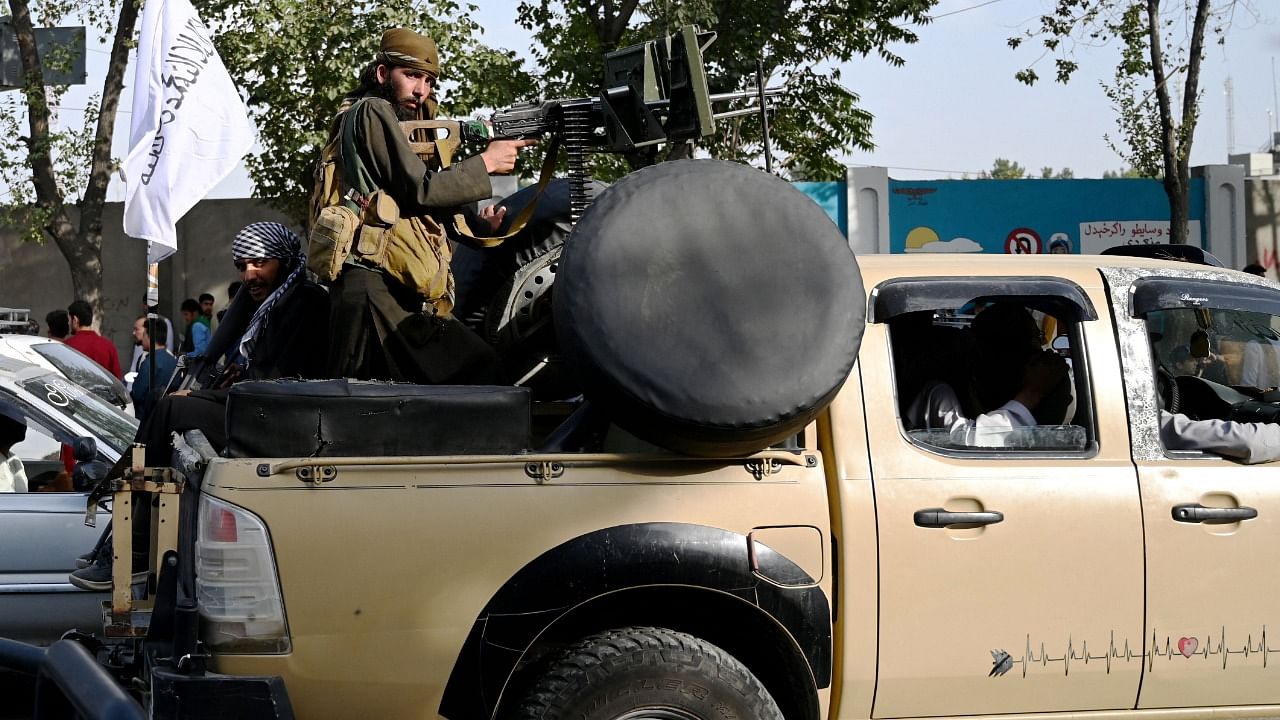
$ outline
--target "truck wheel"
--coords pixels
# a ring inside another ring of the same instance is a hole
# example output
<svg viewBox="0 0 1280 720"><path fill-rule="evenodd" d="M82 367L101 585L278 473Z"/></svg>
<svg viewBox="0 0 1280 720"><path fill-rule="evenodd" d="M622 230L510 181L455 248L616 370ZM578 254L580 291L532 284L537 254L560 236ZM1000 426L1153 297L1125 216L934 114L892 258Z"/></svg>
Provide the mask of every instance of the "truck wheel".
<svg viewBox="0 0 1280 720"><path fill-rule="evenodd" d="M515 713L518 720L557 720L568 717L583 720L720 720L726 717L760 720L782 720L782 715L771 696L745 666L716 646L684 633L653 627L633 627L610 631L587 638L553 661Z"/></svg>

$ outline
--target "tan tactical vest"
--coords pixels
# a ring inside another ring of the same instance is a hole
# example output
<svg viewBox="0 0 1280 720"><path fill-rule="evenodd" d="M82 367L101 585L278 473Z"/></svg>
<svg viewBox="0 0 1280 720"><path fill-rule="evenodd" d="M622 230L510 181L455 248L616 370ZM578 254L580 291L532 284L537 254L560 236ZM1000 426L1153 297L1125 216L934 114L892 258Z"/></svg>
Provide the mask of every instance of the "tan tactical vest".
<svg viewBox="0 0 1280 720"><path fill-rule="evenodd" d="M397 203L383 191L368 186L362 168L343 165L344 155L359 164L359 157L354 148L354 128L345 121L348 110L363 100L341 110L337 130L323 151L315 172L310 211L309 266L323 279L331 279L341 272L344 265L353 263L382 269L404 286L420 295L439 315L451 312L455 295L454 281L450 271L451 252L444 229L430 216L401 217Z"/></svg>

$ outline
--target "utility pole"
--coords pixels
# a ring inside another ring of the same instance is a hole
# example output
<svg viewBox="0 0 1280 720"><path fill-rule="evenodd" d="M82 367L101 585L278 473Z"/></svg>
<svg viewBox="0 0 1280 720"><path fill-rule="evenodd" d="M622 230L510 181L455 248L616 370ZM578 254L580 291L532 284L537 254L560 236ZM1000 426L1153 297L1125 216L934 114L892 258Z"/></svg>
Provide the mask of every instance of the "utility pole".
<svg viewBox="0 0 1280 720"><path fill-rule="evenodd" d="M1228 75L1225 81L1226 115L1228 155L1235 154L1234 110L1233 103L1233 85L1231 77Z"/></svg>

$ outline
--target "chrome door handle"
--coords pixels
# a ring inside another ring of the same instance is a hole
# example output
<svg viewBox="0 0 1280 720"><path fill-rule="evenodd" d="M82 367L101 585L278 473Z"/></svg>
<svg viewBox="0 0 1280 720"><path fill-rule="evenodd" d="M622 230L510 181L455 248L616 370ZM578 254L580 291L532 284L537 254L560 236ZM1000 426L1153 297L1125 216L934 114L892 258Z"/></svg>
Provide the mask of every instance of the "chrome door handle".
<svg viewBox="0 0 1280 720"><path fill-rule="evenodd" d="M1258 514L1256 509L1249 507L1225 508L1207 507L1194 503L1174 505L1172 511L1172 517L1176 522L1195 523L1213 522L1224 523L1256 518Z"/></svg>
<svg viewBox="0 0 1280 720"><path fill-rule="evenodd" d="M996 511L972 512L953 512L940 508L921 509L914 513L914 524L920 527L933 528L942 528L953 525L987 525L1001 522L1004 518L1003 513Z"/></svg>

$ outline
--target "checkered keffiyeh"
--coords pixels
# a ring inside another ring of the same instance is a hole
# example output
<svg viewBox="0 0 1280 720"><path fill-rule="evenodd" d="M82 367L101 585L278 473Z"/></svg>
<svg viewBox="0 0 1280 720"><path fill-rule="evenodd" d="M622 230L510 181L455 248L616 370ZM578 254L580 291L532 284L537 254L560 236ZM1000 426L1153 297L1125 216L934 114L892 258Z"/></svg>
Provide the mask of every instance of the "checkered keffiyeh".
<svg viewBox="0 0 1280 720"><path fill-rule="evenodd" d="M238 344L238 350L244 361L244 370L250 366L254 347L269 323L273 306L284 294L302 278L306 262L301 238L282 224L273 222L261 222L247 225L235 236L232 246L233 260L276 259L281 262L282 270L289 273L285 279L262 303L254 312L247 329Z"/></svg>

